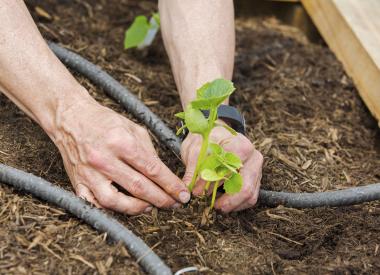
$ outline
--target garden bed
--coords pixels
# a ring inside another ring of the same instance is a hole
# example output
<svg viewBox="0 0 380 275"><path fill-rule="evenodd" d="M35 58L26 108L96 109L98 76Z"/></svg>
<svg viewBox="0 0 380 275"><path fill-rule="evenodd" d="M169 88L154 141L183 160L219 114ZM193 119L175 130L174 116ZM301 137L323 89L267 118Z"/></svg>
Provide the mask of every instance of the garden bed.
<svg viewBox="0 0 380 275"><path fill-rule="evenodd" d="M248 126L248 135L265 157L263 185L266 189L300 192L323 191L380 182L380 130L359 97L355 88L332 53L323 45L310 44L296 29L280 24L273 19L257 19L238 18L236 23L237 31L237 47L234 80L237 90L230 101L244 112ZM203 268L204 272L234 274L299 272L310 273L344 272L351 273L372 273L380 269L379 257L380 235L380 211L378 202L343 208L320 208L312 210L297 210L281 207L270 209L259 206L246 211L225 216L215 212L209 227L201 227L202 203L194 201L189 207L173 211L153 211L152 215L133 217L112 214L144 240L174 270L195 265ZM28 6L45 37L72 49L100 66L128 87L174 129L177 122L173 115L180 110L179 99L162 42L159 38L147 52L123 51L124 31L137 14L149 14L156 9L155 1L50 1L27 1ZM108 243L105 237L63 211L0 184L0 274L46 274L141 273L139 267L122 246ZM0 94L0 162L31 172L70 190L71 186L65 173L58 151L41 129ZM84 78L76 76L99 102L128 116L120 107ZM161 157L178 176L183 174L183 165L168 150L155 142ZM42 8L54 19L48 19L35 11L37 6Z"/></svg>

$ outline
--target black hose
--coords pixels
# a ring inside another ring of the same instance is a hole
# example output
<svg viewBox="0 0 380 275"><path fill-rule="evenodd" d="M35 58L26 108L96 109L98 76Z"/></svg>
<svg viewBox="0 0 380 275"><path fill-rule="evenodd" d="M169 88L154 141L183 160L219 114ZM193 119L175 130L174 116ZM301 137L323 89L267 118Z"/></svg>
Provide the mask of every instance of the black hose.
<svg viewBox="0 0 380 275"><path fill-rule="evenodd" d="M273 206L282 205L294 208L312 208L324 206L332 207L339 206L345 206L377 200L380 200L380 183L376 183L365 186L349 188L341 190L333 191L310 193L297 193L277 192L264 190L260 190L259 198L261 203L268 206Z"/></svg>
<svg viewBox="0 0 380 275"><path fill-rule="evenodd" d="M138 259L139 263L148 274L153 274L157 275L166 274L172 274L170 268L138 237L116 220L110 217L101 211L86 204L85 201L76 196L72 193L54 185L43 179L33 175L5 165L0 164L0 181L9 185L15 188L31 194L41 199L54 204L68 211L92 226L99 231L105 232L114 240L123 242L133 256Z"/></svg>
<svg viewBox="0 0 380 275"><path fill-rule="evenodd" d="M82 74L96 84L103 88L106 93L120 103L126 110L134 115L143 123L167 146L178 156L180 153L180 141L161 119L157 116L136 97L129 91L107 73L103 71L97 66L77 54L65 49L54 43L49 43L50 47L60 60L66 65L77 72ZM370 185L329 192L307 193L291 193L260 190L259 202L265 205L272 206L282 205L295 208L311 208L323 206L341 206L352 205L380 199L380 183Z"/></svg>

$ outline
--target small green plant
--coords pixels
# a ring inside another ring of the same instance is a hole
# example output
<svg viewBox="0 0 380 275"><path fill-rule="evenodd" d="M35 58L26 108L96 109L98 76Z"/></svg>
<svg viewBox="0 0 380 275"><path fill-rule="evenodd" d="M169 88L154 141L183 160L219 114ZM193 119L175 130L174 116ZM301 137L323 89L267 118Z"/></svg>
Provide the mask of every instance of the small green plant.
<svg viewBox="0 0 380 275"><path fill-rule="evenodd" d="M236 193L240 191L243 183L239 170L242 166L240 158L235 154L230 152L226 152L220 145L209 142L209 137L213 127L220 126L224 127L235 136L237 132L227 125L217 123L217 110L224 100L234 92L235 88L232 82L224 79L217 79L205 84L197 90L197 98L187 106L184 112L177 113L176 116L184 121L183 126L177 131L177 135L181 133L186 127L192 133L202 135L202 143L195 170L191 183L188 187L191 193L197 180L201 178L206 181L205 192L209 190L211 183L214 183L210 208L212 209L214 206L217 189L220 183L224 182L223 186L226 193L231 194ZM208 110L209 114L207 119L201 110Z"/></svg>
<svg viewBox="0 0 380 275"><path fill-rule="evenodd" d="M159 29L160 25L160 19L158 13L154 13L151 17L149 23L146 16L141 15L136 17L131 25L128 29L125 34L124 45L124 49L128 49L136 47L139 49L142 49L146 47L151 45Z"/></svg>

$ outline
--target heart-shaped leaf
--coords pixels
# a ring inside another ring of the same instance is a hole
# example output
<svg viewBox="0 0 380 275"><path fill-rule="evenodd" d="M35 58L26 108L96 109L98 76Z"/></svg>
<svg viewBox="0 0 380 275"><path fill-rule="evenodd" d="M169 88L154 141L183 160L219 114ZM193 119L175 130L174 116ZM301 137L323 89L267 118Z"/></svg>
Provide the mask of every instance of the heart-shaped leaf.
<svg viewBox="0 0 380 275"><path fill-rule="evenodd" d="M237 169L241 168L242 167L242 163L240 157L235 154L231 152L226 152L226 155L225 153L224 158L227 164Z"/></svg>
<svg viewBox="0 0 380 275"><path fill-rule="evenodd" d="M219 165L220 167L221 163L215 155L210 155L206 157L206 158L203 162L201 166L201 170L209 169L210 170L215 170Z"/></svg>
<svg viewBox="0 0 380 275"><path fill-rule="evenodd" d="M218 155L220 155L224 153L224 149L219 145L215 143L210 143L208 147L209 151L213 154L217 156Z"/></svg>
<svg viewBox="0 0 380 275"><path fill-rule="evenodd" d="M227 168L223 166L220 166L215 169L215 170L218 175L224 178L228 175L227 174L231 173L231 171Z"/></svg>
<svg viewBox="0 0 380 275"><path fill-rule="evenodd" d="M222 97L226 97L233 93L235 89L235 88L232 82L224 79L220 78L207 83L197 90L197 99L203 98L206 99L210 99Z"/></svg>
<svg viewBox="0 0 380 275"><path fill-rule="evenodd" d="M206 181L211 181L209 182L218 181L224 178L224 176L221 176L216 173L216 171L208 169L204 169L206 170L202 170L200 174L202 179Z"/></svg>
<svg viewBox="0 0 380 275"><path fill-rule="evenodd" d="M185 119L185 112L178 112L180 113L176 113L175 116L176 117L177 117L183 120Z"/></svg>
<svg viewBox="0 0 380 275"><path fill-rule="evenodd" d="M223 187L226 193L228 194L232 194L240 192L243 184L243 180L240 174L236 173L229 178L230 179L225 180Z"/></svg>
<svg viewBox="0 0 380 275"><path fill-rule="evenodd" d="M186 110L185 113L185 123L187 127L191 133L195 133L202 134L206 132L208 128L208 122L201 111L193 108L189 105Z"/></svg>
<svg viewBox="0 0 380 275"><path fill-rule="evenodd" d="M197 91L197 99L191 102L193 108L205 110L203 109L209 109L214 108L220 105L226 98L232 94L235 88L232 82L224 79L217 79L211 82L208 82L201 87Z"/></svg>

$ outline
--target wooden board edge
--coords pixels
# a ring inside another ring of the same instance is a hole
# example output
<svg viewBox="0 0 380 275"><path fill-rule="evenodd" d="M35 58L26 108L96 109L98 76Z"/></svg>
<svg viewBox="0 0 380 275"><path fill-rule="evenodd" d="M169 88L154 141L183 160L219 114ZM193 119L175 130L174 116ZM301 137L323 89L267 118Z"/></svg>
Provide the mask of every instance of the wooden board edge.
<svg viewBox="0 0 380 275"><path fill-rule="evenodd" d="M379 69L348 24L331 0L323 0L323 8L320 4L322 3L318 0L300 0L314 23L330 48L342 63L346 72L353 80L363 100L372 114L377 120L380 128L380 73ZM360 54L360 59L352 58ZM344 38L346 43L338 40ZM334 25L330 22L334 20ZM326 16L329 12L330 16ZM366 67L365 71L362 67Z"/></svg>

